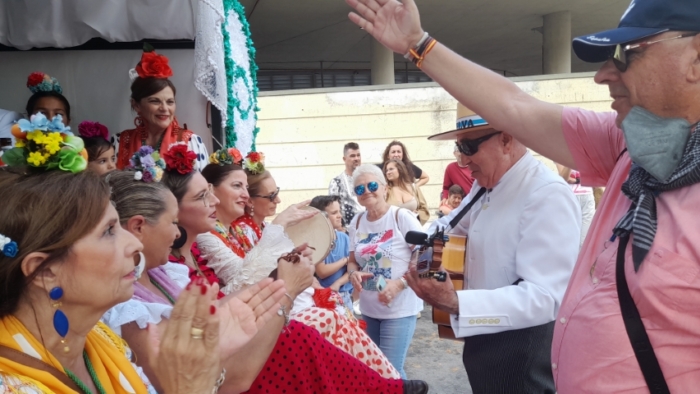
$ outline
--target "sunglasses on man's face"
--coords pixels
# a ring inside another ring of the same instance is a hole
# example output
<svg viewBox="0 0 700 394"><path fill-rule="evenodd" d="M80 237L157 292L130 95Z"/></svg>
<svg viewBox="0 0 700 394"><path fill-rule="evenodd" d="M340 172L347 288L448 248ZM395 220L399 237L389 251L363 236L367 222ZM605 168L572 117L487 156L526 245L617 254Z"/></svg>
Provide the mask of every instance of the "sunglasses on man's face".
<svg viewBox="0 0 700 394"><path fill-rule="evenodd" d="M280 190L279 186L276 191L268 195L252 195L249 197L254 198L262 198L267 199L271 202L274 202L277 197L278 197Z"/></svg>
<svg viewBox="0 0 700 394"><path fill-rule="evenodd" d="M356 195L359 196L363 195L365 192L367 190L372 193L377 191L379 186L377 182L373 181L366 184L362 184L355 186L354 190Z"/></svg>
<svg viewBox="0 0 700 394"><path fill-rule="evenodd" d="M645 48L656 43L694 36L698 34L698 32L692 32L690 33L680 34L673 37L669 37L657 40L643 42L629 45L619 44L614 47L614 50L611 55L613 62L618 71L625 72L628 67L628 61L627 52L634 49Z"/></svg>
<svg viewBox="0 0 700 394"><path fill-rule="evenodd" d="M457 147L461 153L467 156L471 156L477 153L480 145L484 142L488 140L495 135L502 133L500 132L495 132L479 138L473 139L463 139L456 142Z"/></svg>

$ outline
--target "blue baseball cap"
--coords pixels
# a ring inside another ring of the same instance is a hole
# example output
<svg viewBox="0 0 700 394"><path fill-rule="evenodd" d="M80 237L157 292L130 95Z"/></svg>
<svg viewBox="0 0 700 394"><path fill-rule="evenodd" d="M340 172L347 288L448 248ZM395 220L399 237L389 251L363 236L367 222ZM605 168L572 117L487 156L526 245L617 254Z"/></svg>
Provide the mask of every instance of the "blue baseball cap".
<svg viewBox="0 0 700 394"><path fill-rule="evenodd" d="M695 0L633 0L623 15L617 28L593 34L577 37L573 41L573 49L575 53L582 61L595 63L606 61L612 53L616 45L634 41L668 31L700 31L700 4Z"/></svg>

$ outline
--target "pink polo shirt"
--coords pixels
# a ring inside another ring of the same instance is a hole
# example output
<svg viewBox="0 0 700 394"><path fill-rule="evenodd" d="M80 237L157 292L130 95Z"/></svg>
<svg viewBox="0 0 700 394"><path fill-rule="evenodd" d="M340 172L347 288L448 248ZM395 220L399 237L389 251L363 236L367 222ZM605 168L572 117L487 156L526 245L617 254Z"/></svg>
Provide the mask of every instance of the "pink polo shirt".
<svg viewBox="0 0 700 394"><path fill-rule="evenodd" d="M616 289L615 264L618 241L610 242L613 228L632 203L620 190L632 163L626 152L615 162L625 147L622 131L615 126L615 113L598 113L567 107L563 113L563 129L566 140L582 178L582 183L591 186L607 186L606 191L598 208L581 251L556 321L552 349L552 369L559 394L578 393L649 393L631 346L621 316ZM700 183L680 189L662 193L657 199L658 230L650 251L636 274L631 259L631 241L627 248L626 273L628 284L672 393L700 392Z"/></svg>

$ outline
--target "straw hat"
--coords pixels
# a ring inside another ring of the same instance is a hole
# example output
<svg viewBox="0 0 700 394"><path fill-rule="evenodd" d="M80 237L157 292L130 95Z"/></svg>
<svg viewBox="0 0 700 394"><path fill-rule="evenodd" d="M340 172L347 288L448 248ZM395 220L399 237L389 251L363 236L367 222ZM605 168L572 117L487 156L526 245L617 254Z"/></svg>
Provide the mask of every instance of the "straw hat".
<svg viewBox="0 0 700 394"><path fill-rule="evenodd" d="M440 133L428 137L429 140L449 140L458 139L458 137L466 133L483 130L494 130L487 121L473 111L458 102L457 105L457 116L456 129L449 131Z"/></svg>

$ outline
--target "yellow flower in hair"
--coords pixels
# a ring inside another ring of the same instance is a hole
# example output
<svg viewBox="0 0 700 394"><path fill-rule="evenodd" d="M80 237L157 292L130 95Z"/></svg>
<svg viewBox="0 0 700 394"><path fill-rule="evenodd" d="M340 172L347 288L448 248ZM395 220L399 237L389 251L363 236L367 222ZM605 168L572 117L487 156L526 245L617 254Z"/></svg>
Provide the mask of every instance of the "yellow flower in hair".
<svg viewBox="0 0 700 394"><path fill-rule="evenodd" d="M219 163L219 161L216 156L217 156L216 152L214 153L212 153L209 157L209 163L218 165Z"/></svg>
<svg viewBox="0 0 700 394"><path fill-rule="evenodd" d="M32 165L36 167L38 167L42 165L46 162L47 158L40 152L30 152L28 159L27 157L27 162Z"/></svg>
<svg viewBox="0 0 700 394"><path fill-rule="evenodd" d="M25 140L17 139L15 145L16 148L24 148L26 146L26 142Z"/></svg>
<svg viewBox="0 0 700 394"><path fill-rule="evenodd" d="M43 143L46 137L44 133L42 131L38 130L34 130L34 131L28 133L27 136L27 140L30 140L35 142L35 143L39 144Z"/></svg>

